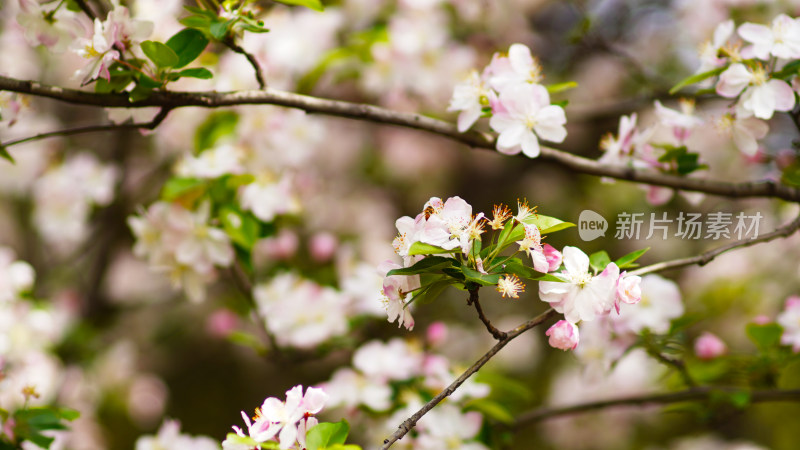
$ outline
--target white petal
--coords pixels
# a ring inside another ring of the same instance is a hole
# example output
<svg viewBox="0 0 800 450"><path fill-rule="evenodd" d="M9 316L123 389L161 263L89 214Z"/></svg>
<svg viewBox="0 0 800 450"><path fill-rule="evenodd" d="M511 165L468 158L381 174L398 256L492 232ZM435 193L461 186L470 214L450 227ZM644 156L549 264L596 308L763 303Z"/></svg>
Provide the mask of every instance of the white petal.
<svg viewBox="0 0 800 450"><path fill-rule="evenodd" d="M572 275L580 275L588 273L589 265L589 257L582 251L576 247L570 246L565 246L563 253L563 263L568 273Z"/></svg>

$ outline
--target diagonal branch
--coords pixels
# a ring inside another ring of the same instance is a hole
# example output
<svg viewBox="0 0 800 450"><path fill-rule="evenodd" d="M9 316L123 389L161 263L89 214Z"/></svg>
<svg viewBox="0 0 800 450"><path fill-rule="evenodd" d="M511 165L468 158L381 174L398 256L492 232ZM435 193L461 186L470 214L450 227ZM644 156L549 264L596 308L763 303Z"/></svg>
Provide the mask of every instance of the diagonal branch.
<svg viewBox="0 0 800 450"><path fill-rule="evenodd" d="M54 86L0 76L0 90L50 98L70 103L94 106L115 107L164 107L172 109L189 106L211 108L240 105L273 105L296 108L309 112L411 128L442 136L476 148L494 150L496 138L491 134L474 131L460 133L452 123L417 114L397 112L371 105L311 97L267 88L262 90L226 92L189 92L155 91L147 98L132 104L125 94L102 94ZM605 165L597 161L572 154L561 149L542 147L540 159L556 162L576 172L581 173L734 198L751 197L772 197L800 203L800 190L771 181L762 181L735 183L682 177L625 167Z"/></svg>
<svg viewBox="0 0 800 450"><path fill-rule="evenodd" d="M130 123L116 124L98 125L79 127L42 133L27 137L9 141L5 143L0 143L0 147L6 148L11 146L52 137L61 137L94 132L109 131L114 131L126 129L145 129L154 130L166 118L171 108L163 107L151 121L143 123Z"/></svg>
<svg viewBox="0 0 800 450"><path fill-rule="evenodd" d="M612 407L629 406L663 405L691 401L707 401L712 399L714 395L721 393L728 394L743 392L742 388L730 387L694 387L683 391L626 397L584 403L563 407L543 407L521 414L511 427L518 429L533 423L558 417L585 413ZM772 402L800 402L800 389L787 390L769 389L749 392L749 403Z"/></svg>
<svg viewBox="0 0 800 450"><path fill-rule="evenodd" d="M497 341L504 339L508 334L502 331L501 331L495 327L484 313L479 300L479 293L478 295L479 288L469 289L469 297L467 301L467 305L474 305L480 319L484 324L487 330Z"/></svg>
<svg viewBox="0 0 800 450"><path fill-rule="evenodd" d="M231 38L222 41L227 47L231 50L245 57L253 68L255 77L260 89L265 89L267 85L260 65L256 59L255 56L248 52Z"/></svg>
<svg viewBox="0 0 800 450"><path fill-rule="evenodd" d="M424 415L452 393L472 375L476 372L492 358L497 353L512 340L526 331L535 327L551 317L556 313L554 309L549 309L538 316L506 333L506 337L502 339L444 390L426 404L418 411L410 417L404 421L392 435L383 442L382 450L388 449L395 442L400 439L409 432Z"/></svg>
<svg viewBox="0 0 800 450"><path fill-rule="evenodd" d="M784 238L790 236L800 228L800 215L795 219L789 223L757 238L753 239L745 239L732 242L710 250L696 256L661 262L646 266L629 272L630 275L641 275L670 269L674 269L694 265L698 265L702 266L708 263L724 252L734 249L747 247L779 238Z"/></svg>

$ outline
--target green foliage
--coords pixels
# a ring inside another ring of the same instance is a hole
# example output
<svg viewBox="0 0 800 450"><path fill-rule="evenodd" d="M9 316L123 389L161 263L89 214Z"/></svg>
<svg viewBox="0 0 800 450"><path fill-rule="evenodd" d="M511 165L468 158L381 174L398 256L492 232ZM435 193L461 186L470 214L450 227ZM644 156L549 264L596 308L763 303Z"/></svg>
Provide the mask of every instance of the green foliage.
<svg viewBox="0 0 800 450"><path fill-rule="evenodd" d="M800 187L800 164L794 163L786 167L783 171L781 178L781 182L787 185L794 187Z"/></svg>
<svg viewBox="0 0 800 450"><path fill-rule="evenodd" d="M759 324L751 323L746 326L746 331L747 335L760 351L766 352L776 347L780 344L780 340L783 330L781 326L775 323Z"/></svg>
<svg viewBox="0 0 800 450"><path fill-rule="evenodd" d="M578 82L573 81L558 83L546 86L547 91L551 94L562 92L571 89L578 87Z"/></svg>
<svg viewBox="0 0 800 450"><path fill-rule="evenodd" d="M594 271L598 273L603 271L607 265L611 263L610 257L606 251L602 250L590 255L589 259L590 261L590 265Z"/></svg>
<svg viewBox="0 0 800 450"><path fill-rule="evenodd" d="M167 41L166 45L175 52L178 58L177 62L173 67L177 69L185 66L194 61L204 50L208 44L208 40L204 34L198 30L190 28L185 28L174 35Z"/></svg>
<svg viewBox="0 0 800 450"><path fill-rule="evenodd" d="M63 408L59 409L48 407L34 407L16 411L12 415L14 422L13 432L17 442L28 441L42 448L49 448L55 438L44 435L43 432L51 430L63 430L68 429L64 422L74 420L79 417L79 413L74 410ZM9 414L4 411L5 415Z"/></svg>
<svg viewBox="0 0 800 450"><path fill-rule="evenodd" d="M167 45L156 41L147 40L147 41L142 42L141 47L146 56L159 68L167 68L176 66L179 62L179 58L175 51Z"/></svg>
<svg viewBox="0 0 800 450"><path fill-rule="evenodd" d="M728 66L724 66L722 67L716 68L709 71L698 74L692 75L684 79L671 88L669 92L670 95L673 95L685 87L702 81L717 75L723 72Z"/></svg>
<svg viewBox="0 0 800 450"><path fill-rule="evenodd" d="M0 144L0 158L3 158L7 160L13 164L15 164L15 160L4 145Z"/></svg>
<svg viewBox="0 0 800 450"><path fill-rule="evenodd" d="M436 246L424 243L418 241L413 243L410 248L408 253L410 256L421 255L441 254L450 253L455 253L460 252L460 248L457 248L449 250Z"/></svg>
<svg viewBox="0 0 800 450"><path fill-rule="evenodd" d="M214 147L221 138L232 135L235 131L239 120L239 116L236 112L230 111L216 111L208 116L208 117L198 128L195 134L194 145L197 154L207 149Z"/></svg>
<svg viewBox="0 0 800 450"><path fill-rule="evenodd" d="M675 147L673 146L661 146L665 149L665 153L657 161L664 163L669 163L673 171L680 175L687 175L697 170L708 169L707 165L699 163L699 154L689 152L686 146Z"/></svg>
<svg viewBox="0 0 800 450"><path fill-rule="evenodd" d="M440 256L428 256L409 267L390 270L387 274L387 276L400 275L412 275L431 272L436 272L448 267L452 267L459 262L454 259Z"/></svg>
<svg viewBox="0 0 800 450"><path fill-rule="evenodd" d="M638 267L639 264L634 263L651 248L649 247L642 249L638 250L625 255L616 260L616 265L621 269L625 269Z"/></svg>
<svg viewBox="0 0 800 450"><path fill-rule="evenodd" d="M314 10L320 12L324 11L324 6L320 0L273 0L273 1L284 4L288 5L292 5L303 6Z"/></svg>
<svg viewBox="0 0 800 450"><path fill-rule="evenodd" d="M343 419L339 422L335 423L321 422L309 430L306 436L307 450L320 450L327 449L334 445L340 444L344 444L349 433L349 425L347 421Z"/></svg>
<svg viewBox="0 0 800 450"><path fill-rule="evenodd" d="M246 250L250 252L260 236L261 228L259 220L250 213L246 213L231 205L221 207L219 213L219 217L225 231L234 243Z"/></svg>

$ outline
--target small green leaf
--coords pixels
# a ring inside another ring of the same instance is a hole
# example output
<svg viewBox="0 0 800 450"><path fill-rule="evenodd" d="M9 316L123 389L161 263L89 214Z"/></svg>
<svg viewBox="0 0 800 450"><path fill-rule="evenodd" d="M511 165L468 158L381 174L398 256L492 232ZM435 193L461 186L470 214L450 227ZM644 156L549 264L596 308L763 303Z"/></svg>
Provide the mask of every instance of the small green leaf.
<svg viewBox="0 0 800 450"><path fill-rule="evenodd" d="M513 424L516 420L509 410L500 403L486 398L481 398L472 400L466 403L465 408L467 410L480 412L484 416L494 421L504 424Z"/></svg>
<svg viewBox="0 0 800 450"><path fill-rule="evenodd" d="M765 351L779 345L781 336L783 332L782 327L776 323L759 324L751 323L746 325L746 332L748 336L756 345L761 351Z"/></svg>
<svg viewBox="0 0 800 450"><path fill-rule="evenodd" d="M697 83L719 74L723 72L728 66L724 66L722 67L716 68L709 71L698 74L693 75L688 77L681 81L670 89L669 94L673 95L680 90L685 87L689 85Z"/></svg>
<svg viewBox="0 0 800 450"><path fill-rule="evenodd" d="M787 64L779 71L772 74L772 78L778 78L783 79L797 75L800 70L800 60L796 60Z"/></svg>
<svg viewBox="0 0 800 450"><path fill-rule="evenodd" d="M257 442L248 436L240 436L235 433L228 433L225 440L225 443L232 444L230 448L261 448Z"/></svg>
<svg viewBox="0 0 800 450"><path fill-rule="evenodd" d="M461 251L460 247L450 250L444 249L440 247L423 243L418 241L413 243L409 249L409 256L420 255L442 254L447 253L456 253Z"/></svg>
<svg viewBox="0 0 800 450"><path fill-rule="evenodd" d="M596 252L590 255L590 266L598 273L603 271L607 265L611 263L610 257L607 252L603 250L603 251Z"/></svg>
<svg viewBox="0 0 800 450"><path fill-rule="evenodd" d="M578 87L578 83L574 81L570 81L568 82L558 83L546 86L547 90L550 94L558 93L564 91Z"/></svg>
<svg viewBox="0 0 800 450"><path fill-rule="evenodd" d="M260 231L260 225L257 219L250 214L246 214L238 210L231 207L223 207L219 213L219 217L225 231L233 242L237 244L247 251L251 251L259 237Z"/></svg>
<svg viewBox="0 0 800 450"><path fill-rule="evenodd" d="M227 340L236 344L251 348L259 354L267 350L264 345L260 339L252 334L241 331L233 331L226 336Z"/></svg>
<svg viewBox="0 0 800 450"><path fill-rule="evenodd" d="M179 58L175 51L164 43L148 40L141 43L141 47L146 56L159 68L163 68L174 67L179 62Z"/></svg>
<svg viewBox="0 0 800 450"><path fill-rule="evenodd" d="M338 444L344 444L349 433L349 425L347 421L343 419L340 422L334 423L323 422L316 425L307 432L306 439L306 446L307 450L323 450L330 446Z"/></svg>
<svg viewBox="0 0 800 450"><path fill-rule="evenodd" d="M800 164L794 163L786 167L783 172L781 178L781 182L790 186L796 187L800 187Z"/></svg>
<svg viewBox="0 0 800 450"><path fill-rule="evenodd" d="M288 5L293 5L304 6L314 10L320 12L324 11L324 6L320 0L274 0L274 1Z"/></svg>
<svg viewBox="0 0 800 450"><path fill-rule="evenodd" d="M390 270L387 274L387 276L400 275L412 275L439 271L444 268L454 266L455 259L441 256L428 256L409 267Z"/></svg>
<svg viewBox="0 0 800 450"><path fill-rule="evenodd" d="M11 154L8 152L7 147L1 144L0 145L0 157L5 159L12 163L13 164L15 164L15 161Z"/></svg>
<svg viewBox="0 0 800 450"><path fill-rule="evenodd" d="M167 181L162 189L161 196L162 199L168 201L172 201L191 195L192 197L202 195L208 185L205 180L194 178L179 178L172 178Z"/></svg>
<svg viewBox="0 0 800 450"><path fill-rule="evenodd" d="M210 114L206 120L197 128L194 141L195 147L195 151L199 153L207 149L214 147L221 138L231 135L235 132L238 124L239 116L235 111L218 111Z"/></svg>
<svg viewBox="0 0 800 450"><path fill-rule="evenodd" d="M59 416L63 419L69 421L74 421L80 417L80 412L76 410L68 408L60 408L58 411Z"/></svg>
<svg viewBox="0 0 800 450"><path fill-rule="evenodd" d="M223 41L227 35L229 30L230 25L234 22L232 18L231 20L223 21L218 20L211 23L209 27L209 31L212 36L219 41Z"/></svg>
<svg viewBox="0 0 800 450"><path fill-rule="evenodd" d="M411 301L423 304L430 303L438 298L445 289L454 283L453 279L449 278L441 279L428 283L424 288L414 294Z"/></svg>
<svg viewBox="0 0 800 450"><path fill-rule="evenodd" d="M200 31L192 28L186 28L173 35L165 44L171 48L178 57L177 63L172 67L177 69L186 66L197 58L204 50L209 42L205 35Z"/></svg>
<svg viewBox="0 0 800 450"><path fill-rule="evenodd" d="M186 27L208 32L210 33L209 28L211 24L211 19L205 16L199 15L193 15L180 19L179 22Z"/></svg>
<svg viewBox="0 0 800 450"><path fill-rule="evenodd" d="M639 266L633 263L651 248L649 247L642 249L638 250L625 255L616 260L616 265L621 269L632 268Z"/></svg>
<svg viewBox="0 0 800 450"><path fill-rule="evenodd" d="M555 275L551 274L545 274L538 277L530 278L537 281L559 282L567 282L563 279L562 279Z"/></svg>
<svg viewBox="0 0 800 450"><path fill-rule="evenodd" d="M461 268L461 270L465 277L467 281L469 281L480 284L480 285L489 286L497 285L502 274L483 274L478 271L465 266Z"/></svg>
<svg viewBox="0 0 800 450"><path fill-rule="evenodd" d="M177 73L178 77L188 77L202 79L209 79L213 78L212 72L205 68L188 68L190 69L185 69Z"/></svg>

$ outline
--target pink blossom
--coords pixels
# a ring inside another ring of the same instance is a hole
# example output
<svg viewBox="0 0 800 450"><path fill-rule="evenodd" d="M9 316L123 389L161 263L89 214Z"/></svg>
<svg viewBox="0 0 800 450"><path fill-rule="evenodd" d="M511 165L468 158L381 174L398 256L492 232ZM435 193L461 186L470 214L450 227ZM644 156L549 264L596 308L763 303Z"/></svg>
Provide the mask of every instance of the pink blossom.
<svg viewBox="0 0 800 450"><path fill-rule="evenodd" d="M800 57L800 20L791 18L783 13L774 18L770 27L764 25L749 23L745 23L738 28L738 34L746 41L753 44L742 50L742 57L747 58L755 57L767 61L771 55L779 58L792 59Z"/></svg>
<svg viewBox="0 0 800 450"><path fill-rule="evenodd" d="M532 56L529 48L523 44L515 43L510 46L507 57L496 53L487 69L491 87L502 93L506 89L523 84L538 84L542 79L542 70L538 63Z"/></svg>
<svg viewBox="0 0 800 450"><path fill-rule="evenodd" d="M695 342L694 349L695 353L700 359L707 360L714 359L725 354L727 352L727 348L724 342L715 335L709 332L704 332Z"/></svg>
<svg viewBox="0 0 800 450"><path fill-rule="evenodd" d="M791 296L786 300L784 310L777 317L776 322L783 327L783 333L781 337L781 343L784 345L791 345L794 353L800 352L800 296Z"/></svg>
<svg viewBox="0 0 800 450"><path fill-rule="evenodd" d="M483 108L489 106L489 97L494 95L486 86L484 82L477 72L473 70L466 79L455 86L448 110L449 111L461 111L458 117L457 126L459 132L465 132L479 119L483 112Z"/></svg>
<svg viewBox="0 0 800 450"><path fill-rule="evenodd" d="M775 111L790 111L795 105L795 96L791 86L784 81L777 79L770 79L762 66L752 70L743 64L737 63L732 65L721 74L715 91L722 97L731 98L741 95L737 105L737 113L743 116L754 115L758 118L766 120L770 119Z"/></svg>
<svg viewBox="0 0 800 450"><path fill-rule="evenodd" d="M397 318L398 322L398 326L404 326L409 330L413 329L414 321L407 304L411 297L411 292L419 288L420 284L419 275L413 275L409 276L401 275L385 276L387 272L393 269L401 268L401 266L390 261L386 261L377 267L379 271L385 277L383 283L382 292L385 297L384 303L387 314L388 322L394 322Z"/></svg>
<svg viewBox="0 0 800 450"><path fill-rule="evenodd" d="M318 262L322 262L329 261L335 253L338 246L338 239L333 234L326 232L321 232L312 236L309 243L309 249L312 259Z"/></svg>
<svg viewBox="0 0 800 450"><path fill-rule="evenodd" d="M509 87L500 93L499 100L504 109L495 112L490 121L490 127L499 133L496 147L499 152L511 155L516 154L522 151L527 157L534 158L540 154L539 138L544 140L558 143L563 142L567 134L565 127L566 117L562 107L555 105L551 105L549 95L544 86L531 84L520 84Z"/></svg>
<svg viewBox="0 0 800 450"><path fill-rule="evenodd" d="M616 308L619 313L619 303L621 302L629 304L637 304L641 299L641 277L633 275L628 276L624 271L620 276L617 285L617 295Z"/></svg>
<svg viewBox="0 0 800 450"><path fill-rule="evenodd" d="M563 350L574 350L577 346L579 342L579 328L574 324L565 320L559 320L545 332L546 336L549 336L549 345L555 348Z"/></svg>
<svg viewBox="0 0 800 450"><path fill-rule="evenodd" d="M556 282L540 281L539 286L539 293L542 300L549 303L556 311L564 314L567 321L574 323L583 320L589 321L594 320L597 315L607 314L614 306L616 298L616 285L619 274L619 269L614 263L610 263L601 274L594 276L589 272L589 257L577 247L566 246L563 252L563 259L565 270L556 274L564 282Z"/></svg>
<svg viewBox="0 0 800 450"><path fill-rule="evenodd" d="M436 321L429 325L426 331L426 335L427 341L432 347L436 347L446 341L448 333L448 329L445 323L440 321Z"/></svg>
<svg viewBox="0 0 800 450"><path fill-rule="evenodd" d="M550 263L545 255L543 247L541 243L541 234L539 229L536 225L524 223L523 224L525 232L523 240L516 243L520 245L520 251L525 251L532 259L534 271L535 270L542 273L547 273L550 267Z"/></svg>
<svg viewBox="0 0 800 450"><path fill-rule="evenodd" d="M548 244L543 244L542 249L548 264L548 268L547 272L552 272L556 270L561 266L563 258L562 253L550 245Z"/></svg>

